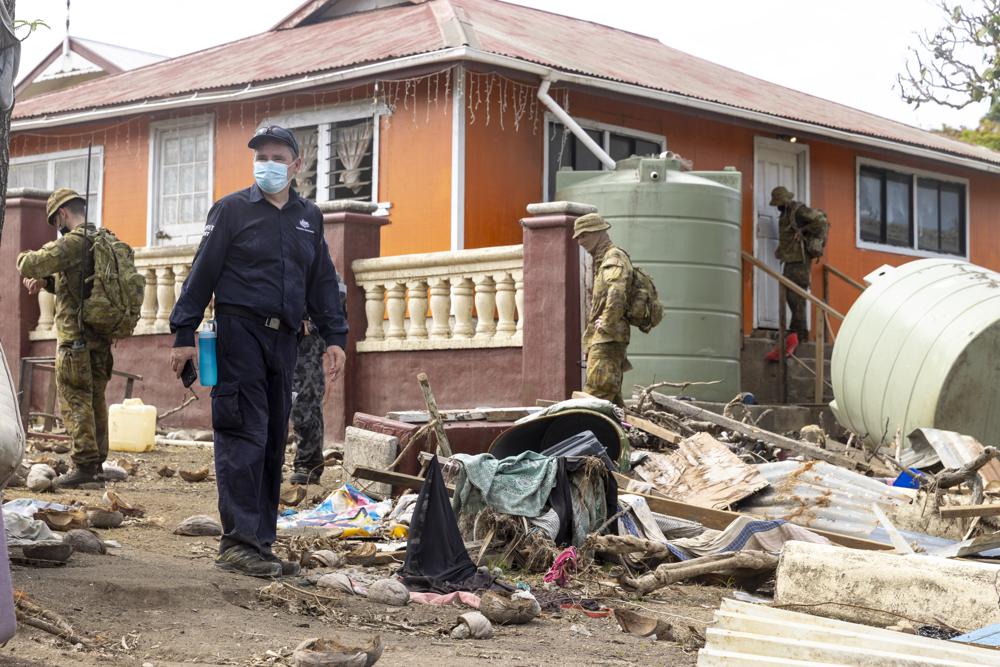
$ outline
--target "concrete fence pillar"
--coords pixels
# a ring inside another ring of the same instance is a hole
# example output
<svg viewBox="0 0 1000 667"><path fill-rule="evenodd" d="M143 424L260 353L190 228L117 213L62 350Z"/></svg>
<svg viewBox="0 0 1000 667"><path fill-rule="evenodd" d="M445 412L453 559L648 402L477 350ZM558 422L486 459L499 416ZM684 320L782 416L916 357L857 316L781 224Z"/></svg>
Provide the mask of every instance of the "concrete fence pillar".
<svg viewBox="0 0 1000 667"><path fill-rule="evenodd" d="M333 391L328 391L324 402L325 436L327 440L342 440L346 425L350 424L355 410L355 398L350 390L357 375L360 360L356 352L357 341L363 339L366 330L365 293L356 283L352 265L355 260L380 257L380 232L382 226L389 224L388 217L371 215L377 208L375 204L353 201L332 201L318 204L324 215L324 232L331 256L339 274L347 287L347 317L350 328L347 343L347 363L342 377Z"/></svg>
<svg viewBox="0 0 1000 667"><path fill-rule="evenodd" d="M8 190L6 198L6 212L0 249L0 304L4 315L0 320L0 339L16 386L19 381L20 359L28 355L30 342L28 333L37 325L40 313L38 297L29 295L22 285L16 265L16 259L19 253L25 250L34 250L55 239L58 232L46 222L45 207L50 192L36 189L19 188Z"/></svg>
<svg viewBox="0 0 1000 667"><path fill-rule="evenodd" d="M522 219L524 247L523 295L523 349L522 402L529 406L539 399L560 400L567 398L581 386L581 349L580 278L581 258L579 246L572 238L574 222L578 216L597 210L592 206L571 202L553 202L528 205L529 217Z"/></svg>

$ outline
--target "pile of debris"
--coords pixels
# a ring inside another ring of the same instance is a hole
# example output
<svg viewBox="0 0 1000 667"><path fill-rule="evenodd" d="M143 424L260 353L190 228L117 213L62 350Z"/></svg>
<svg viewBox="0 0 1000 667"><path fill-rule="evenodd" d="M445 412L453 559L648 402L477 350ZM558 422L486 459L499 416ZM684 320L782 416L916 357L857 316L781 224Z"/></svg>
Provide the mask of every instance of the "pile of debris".
<svg viewBox="0 0 1000 667"><path fill-rule="evenodd" d="M853 664L851 658L876 648L898 664L922 664L931 656L945 664L999 664L1000 654L972 645L998 643L982 626L1000 622L1000 609L980 591L992 587L1000 568L987 560L1000 554L1000 503L988 502L1000 489L1000 468L996 450L965 436L923 428L910 436L912 449L923 454L924 470L900 465L901 443L876 451L838 443L814 426L789 436L761 429L740 395L721 414L646 387L623 409L585 395L544 407L502 410L504 418L520 417L493 440L487 453L455 454L443 425L464 416L486 422L491 410L440 412L423 376L427 412L394 413L384 433L350 428L343 456L345 472L353 479L310 509L289 508L279 521L279 550L308 569L300 584L278 582L261 589L261 599L319 615L337 595L365 596L383 605L454 604L471 608L450 627L427 630L408 624L405 631L468 638L489 638L498 626L525 622L569 608L617 620L622 632L699 649L699 664L759 664L778 657L806 663ZM688 622L671 623L639 613L629 601L681 582L714 583L743 590L739 601L725 600L708 631ZM408 455L419 464L419 475L401 467ZM406 435L390 433L402 421Z"/></svg>

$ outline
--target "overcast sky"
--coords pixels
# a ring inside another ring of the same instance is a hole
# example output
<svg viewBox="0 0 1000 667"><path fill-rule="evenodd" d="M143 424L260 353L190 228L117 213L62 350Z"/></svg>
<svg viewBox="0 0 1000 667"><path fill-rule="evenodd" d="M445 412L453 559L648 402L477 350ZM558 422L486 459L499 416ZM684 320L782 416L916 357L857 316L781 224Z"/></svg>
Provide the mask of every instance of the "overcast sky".
<svg viewBox="0 0 1000 667"><path fill-rule="evenodd" d="M656 0L518 0L517 3L573 16L652 36L672 47L773 82L914 125L933 129L944 123L974 125L985 110L982 106L958 111L927 105L915 111L900 99L895 77L905 64L907 46L916 43L914 33L937 26L942 19L932 0ZM166 2L127 0L72 0L71 34L171 56L183 54L264 31L300 4L302 0L173 0ZM18 0L17 17L23 19L43 18L52 28L42 29L25 42L20 72L26 73L61 41L65 33L66 0Z"/></svg>

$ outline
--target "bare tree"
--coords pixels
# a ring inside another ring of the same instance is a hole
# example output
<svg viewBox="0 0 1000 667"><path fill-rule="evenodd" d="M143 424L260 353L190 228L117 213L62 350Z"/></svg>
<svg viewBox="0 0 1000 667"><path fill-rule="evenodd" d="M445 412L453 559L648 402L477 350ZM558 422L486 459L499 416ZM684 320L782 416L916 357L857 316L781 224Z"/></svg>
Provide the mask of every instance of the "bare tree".
<svg viewBox="0 0 1000 667"><path fill-rule="evenodd" d="M10 131L13 106L9 110L0 112L0 238L2 234L6 210L6 196L9 172L10 154ZM14 19L15 5L16 0L2 0L12 20Z"/></svg>
<svg viewBox="0 0 1000 667"><path fill-rule="evenodd" d="M1000 0L977 0L974 7L968 2L949 4L948 0L940 0L939 6L946 18L946 24L934 32L925 32L918 37L919 45L911 48L905 72L898 77L903 99L916 107L927 102L957 109L985 101L990 103L989 116L994 117L1000 113Z"/></svg>

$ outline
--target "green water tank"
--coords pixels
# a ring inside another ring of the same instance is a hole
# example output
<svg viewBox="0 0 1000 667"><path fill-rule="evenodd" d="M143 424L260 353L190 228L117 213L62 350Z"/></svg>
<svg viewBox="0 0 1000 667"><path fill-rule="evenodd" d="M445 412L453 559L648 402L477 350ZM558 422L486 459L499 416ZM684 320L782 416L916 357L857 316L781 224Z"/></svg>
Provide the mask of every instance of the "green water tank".
<svg viewBox="0 0 1000 667"><path fill-rule="evenodd" d="M634 264L646 270L653 278L665 308L664 321L648 335L634 329L628 354L634 369L625 375L622 395L629 396L634 386L660 382L719 382L711 385L692 385L681 393L706 401L728 401L741 391L740 362L742 328L741 231L741 173L728 169L721 172L684 172L674 159L633 157L618 162L615 171L560 171L557 175L557 200L591 204L612 226L610 233L613 242L628 252Z"/></svg>

